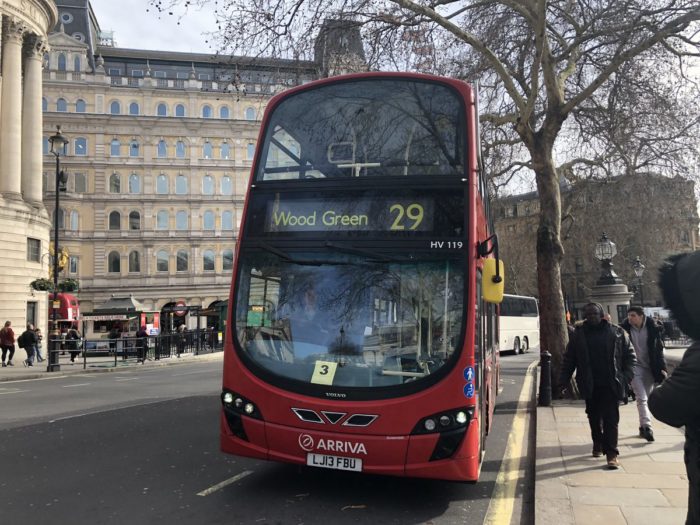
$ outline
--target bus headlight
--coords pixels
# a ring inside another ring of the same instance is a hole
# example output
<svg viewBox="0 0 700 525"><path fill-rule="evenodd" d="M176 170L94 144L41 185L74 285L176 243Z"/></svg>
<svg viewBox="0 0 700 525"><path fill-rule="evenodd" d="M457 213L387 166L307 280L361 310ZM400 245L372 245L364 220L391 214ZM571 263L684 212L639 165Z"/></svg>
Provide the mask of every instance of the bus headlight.
<svg viewBox="0 0 700 525"><path fill-rule="evenodd" d="M474 407L467 408L459 408L430 415L419 420L413 429L412 434L426 434L438 432L442 433L460 429L465 429L473 418L474 414Z"/></svg>
<svg viewBox="0 0 700 525"><path fill-rule="evenodd" d="M463 424L467 422L467 416L466 412L462 411L458 411L455 416L456 423Z"/></svg>
<svg viewBox="0 0 700 525"><path fill-rule="evenodd" d="M436 426L435 420L428 418L429 419L425 419L424 423L423 427L424 425L425 430L429 432L433 432L435 430Z"/></svg>
<svg viewBox="0 0 700 525"><path fill-rule="evenodd" d="M244 410L247 415L250 415L254 413L255 412L255 408L253 404L251 403L246 403L244 407Z"/></svg>
<svg viewBox="0 0 700 525"><path fill-rule="evenodd" d="M247 416L262 420L263 418L258 408L254 402L227 389L224 389L221 394L221 399L224 410L233 414L237 414L239 416Z"/></svg>
<svg viewBox="0 0 700 525"><path fill-rule="evenodd" d="M229 392L225 392L222 398L224 403L227 404L227 405L232 403L234 398L233 394Z"/></svg>

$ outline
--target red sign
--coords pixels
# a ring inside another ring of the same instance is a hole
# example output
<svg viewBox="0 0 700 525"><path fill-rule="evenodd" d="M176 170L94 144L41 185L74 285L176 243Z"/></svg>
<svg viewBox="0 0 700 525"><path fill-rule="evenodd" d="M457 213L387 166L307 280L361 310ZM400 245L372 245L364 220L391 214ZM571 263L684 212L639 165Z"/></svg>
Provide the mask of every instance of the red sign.
<svg viewBox="0 0 700 525"><path fill-rule="evenodd" d="M184 316L187 312L187 306L185 302L183 301L177 301L174 308L174 314L178 316Z"/></svg>

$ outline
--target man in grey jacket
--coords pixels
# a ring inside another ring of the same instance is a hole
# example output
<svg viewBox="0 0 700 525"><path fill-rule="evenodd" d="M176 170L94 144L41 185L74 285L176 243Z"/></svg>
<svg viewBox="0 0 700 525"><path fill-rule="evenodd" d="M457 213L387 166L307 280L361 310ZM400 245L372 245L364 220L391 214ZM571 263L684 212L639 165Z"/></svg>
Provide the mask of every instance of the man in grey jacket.
<svg viewBox="0 0 700 525"><path fill-rule="evenodd" d="M670 258L660 271L660 284L666 305L671 312L681 330L695 341L686 351L681 362L675 369L670 377L650 394L648 405L653 415L659 420L675 427L685 426L686 441L685 446L685 461L689 484L689 499L686 525L700 525L700 402L700 323L700 251L679 255Z"/></svg>

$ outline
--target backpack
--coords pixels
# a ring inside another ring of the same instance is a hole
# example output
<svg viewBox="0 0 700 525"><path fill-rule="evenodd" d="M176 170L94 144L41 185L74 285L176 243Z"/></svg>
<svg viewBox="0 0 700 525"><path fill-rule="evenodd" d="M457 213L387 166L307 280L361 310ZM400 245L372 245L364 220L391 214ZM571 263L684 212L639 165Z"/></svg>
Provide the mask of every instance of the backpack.
<svg viewBox="0 0 700 525"><path fill-rule="evenodd" d="M25 347L25 333L23 333L18 337L17 342L18 346L20 349L24 349Z"/></svg>

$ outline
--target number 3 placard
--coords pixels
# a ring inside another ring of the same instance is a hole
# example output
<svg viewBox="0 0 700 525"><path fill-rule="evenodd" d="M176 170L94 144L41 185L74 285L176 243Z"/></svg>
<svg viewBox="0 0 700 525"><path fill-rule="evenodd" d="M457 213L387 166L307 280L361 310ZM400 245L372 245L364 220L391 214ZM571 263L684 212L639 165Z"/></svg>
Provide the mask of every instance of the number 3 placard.
<svg viewBox="0 0 700 525"><path fill-rule="evenodd" d="M337 362L320 361L316 361L314 371L311 379L311 383L327 385L332 385L337 366Z"/></svg>

